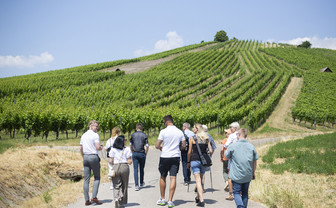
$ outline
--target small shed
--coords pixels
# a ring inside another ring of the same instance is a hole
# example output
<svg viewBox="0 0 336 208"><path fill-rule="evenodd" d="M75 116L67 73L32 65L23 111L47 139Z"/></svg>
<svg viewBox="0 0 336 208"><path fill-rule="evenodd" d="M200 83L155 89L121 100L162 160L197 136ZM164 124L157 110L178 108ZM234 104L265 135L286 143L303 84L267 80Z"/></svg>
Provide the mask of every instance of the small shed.
<svg viewBox="0 0 336 208"><path fill-rule="evenodd" d="M322 69L321 68L320 72L333 72L327 67Z"/></svg>

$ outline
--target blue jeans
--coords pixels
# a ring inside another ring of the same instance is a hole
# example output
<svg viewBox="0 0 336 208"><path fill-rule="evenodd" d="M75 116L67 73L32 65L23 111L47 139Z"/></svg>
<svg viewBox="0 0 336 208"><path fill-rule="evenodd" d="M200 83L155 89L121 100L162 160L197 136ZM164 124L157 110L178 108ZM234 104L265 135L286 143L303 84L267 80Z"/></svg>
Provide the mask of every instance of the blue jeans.
<svg viewBox="0 0 336 208"><path fill-rule="evenodd" d="M232 180L233 190L234 199L236 204L237 208L246 208L248 203L248 191L250 182L239 184L241 183L237 183Z"/></svg>
<svg viewBox="0 0 336 208"><path fill-rule="evenodd" d="M189 183L191 180L190 175L191 177L191 173L190 169L187 168L187 152L181 152L181 158L183 171L184 181L185 183Z"/></svg>
<svg viewBox="0 0 336 208"><path fill-rule="evenodd" d="M134 176L135 186L139 186L138 177L138 168L140 168L140 183L141 185L144 184L144 170L146 158L146 154L144 153L137 152L133 152L132 156L134 172Z"/></svg>

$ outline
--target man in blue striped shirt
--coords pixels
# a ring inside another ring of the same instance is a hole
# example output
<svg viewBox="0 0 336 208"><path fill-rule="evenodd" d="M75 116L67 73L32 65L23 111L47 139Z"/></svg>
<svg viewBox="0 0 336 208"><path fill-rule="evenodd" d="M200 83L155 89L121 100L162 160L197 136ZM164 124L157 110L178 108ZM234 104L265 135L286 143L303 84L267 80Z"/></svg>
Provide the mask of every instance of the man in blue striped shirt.
<svg viewBox="0 0 336 208"><path fill-rule="evenodd" d="M246 140L247 136L247 130L243 128L238 131L238 141L230 145L225 152L225 157L231 160L229 178L231 178L233 186L233 190L234 198L237 208L243 208L247 207L248 201L248 191L249 185L251 180L255 178L255 172L257 164L256 160L258 160L258 156L255 147L250 143Z"/></svg>

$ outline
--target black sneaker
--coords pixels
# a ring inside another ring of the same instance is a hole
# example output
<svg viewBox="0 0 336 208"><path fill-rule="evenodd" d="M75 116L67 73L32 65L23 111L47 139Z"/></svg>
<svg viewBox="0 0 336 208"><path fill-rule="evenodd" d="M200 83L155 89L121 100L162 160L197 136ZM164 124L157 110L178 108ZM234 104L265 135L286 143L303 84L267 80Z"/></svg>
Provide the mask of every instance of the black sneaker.
<svg viewBox="0 0 336 208"><path fill-rule="evenodd" d="M199 198L195 197L195 202L198 203L200 202Z"/></svg>
<svg viewBox="0 0 336 208"><path fill-rule="evenodd" d="M202 202L199 201L196 205L197 206L202 207L206 206L205 205L204 201Z"/></svg>

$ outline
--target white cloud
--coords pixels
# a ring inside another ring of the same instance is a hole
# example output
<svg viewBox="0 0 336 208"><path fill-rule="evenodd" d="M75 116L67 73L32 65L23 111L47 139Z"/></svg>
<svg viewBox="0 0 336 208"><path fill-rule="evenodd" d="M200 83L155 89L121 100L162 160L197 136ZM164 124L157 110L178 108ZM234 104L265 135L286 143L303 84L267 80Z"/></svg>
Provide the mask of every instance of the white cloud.
<svg viewBox="0 0 336 208"><path fill-rule="evenodd" d="M147 50L139 49L135 51L134 50L134 55L137 57L148 55L161 52L164 51L169 50L180 47L184 46L184 42L182 37L180 37L175 31L171 31L167 33L166 36L167 39L157 41L154 46L154 49L152 50Z"/></svg>
<svg viewBox="0 0 336 208"><path fill-rule="evenodd" d="M25 56L0 56L0 67L12 67L25 68L29 68L33 67L37 65L46 65L54 60L54 57L50 54L47 52L43 52L45 53L42 53L38 56L33 56L31 55L27 57Z"/></svg>
<svg viewBox="0 0 336 208"><path fill-rule="evenodd" d="M324 48L336 50L336 38L330 38L326 37L322 39L319 38L315 36L313 37L305 37L301 38L301 37L290 40L282 40L277 42L282 43L286 43L294 45L298 45L305 41L308 41L313 45L310 47L315 48Z"/></svg>

